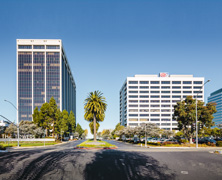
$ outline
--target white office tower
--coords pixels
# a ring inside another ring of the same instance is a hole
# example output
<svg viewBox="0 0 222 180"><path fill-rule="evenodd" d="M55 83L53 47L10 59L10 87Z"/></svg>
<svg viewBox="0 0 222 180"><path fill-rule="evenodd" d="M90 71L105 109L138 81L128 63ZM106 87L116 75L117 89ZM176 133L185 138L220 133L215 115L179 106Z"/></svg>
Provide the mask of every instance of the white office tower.
<svg viewBox="0 0 222 180"><path fill-rule="evenodd" d="M121 125L126 126L134 127L139 126L143 123L154 123L158 125L161 129L170 130L178 130L177 122L172 118L173 116L174 105L179 101L184 100L188 96L193 96L193 98L197 98L199 100L204 101L204 88L200 90L204 82L204 77L193 77L193 75L170 75L167 73L161 73L158 75L136 75L133 77L128 77L124 83L120 91L120 121Z"/></svg>

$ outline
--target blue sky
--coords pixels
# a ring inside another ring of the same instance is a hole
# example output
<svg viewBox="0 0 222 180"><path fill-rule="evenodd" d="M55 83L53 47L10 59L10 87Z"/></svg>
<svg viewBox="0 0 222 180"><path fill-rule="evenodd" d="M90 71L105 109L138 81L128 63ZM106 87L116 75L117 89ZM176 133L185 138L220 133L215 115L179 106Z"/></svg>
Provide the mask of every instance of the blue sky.
<svg viewBox="0 0 222 180"><path fill-rule="evenodd" d="M119 91L123 83L127 76L133 76L136 74L157 74L160 72L168 72L171 74L190 74L212 80L205 86L205 99L212 92L222 87L222 77L221 73L222 65L222 1L213 0L209 1L201 0L136 0L114 0L110 1L106 0L87 0L81 1L74 0L70 1L66 0L61 1L55 0L34 1L20 0L18 1L0 0L0 47L1 53L0 60L1 64L0 69L0 80L1 84L0 93L0 113L12 120L16 119L16 111L3 100L5 99L9 100L16 104L16 39L62 39L63 43L77 86L77 122L81 124L84 129L88 127L88 122L84 120L83 102L87 95L90 91L99 90L103 92L108 104L105 121L100 126L100 131L105 128L113 128L119 121Z"/></svg>

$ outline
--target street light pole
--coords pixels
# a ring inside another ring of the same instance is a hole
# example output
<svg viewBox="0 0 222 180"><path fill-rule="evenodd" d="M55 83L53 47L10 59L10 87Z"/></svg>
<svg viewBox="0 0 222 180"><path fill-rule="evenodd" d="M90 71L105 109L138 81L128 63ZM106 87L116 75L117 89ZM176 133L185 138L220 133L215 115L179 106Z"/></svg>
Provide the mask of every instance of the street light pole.
<svg viewBox="0 0 222 180"><path fill-rule="evenodd" d="M198 125L197 122L198 124L197 118L198 120L197 115L197 99L198 95L206 83L210 82L210 80L207 80L202 86L199 90L196 96L196 148L198 148Z"/></svg>
<svg viewBox="0 0 222 180"><path fill-rule="evenodd" d="M145 147L147 147L147 137L146 128L147 124L145 124Z"/></svg>
<svg viewBox="0 0 222 180"><path fill-rule="evenodd" d="M19 133L19 120L17 119L17 140L18 140L18 147L19 147L19 134L21 134ZM6 102L10 103L16 109L19 115L19 111L18 111L18 108L12 103L10 101L7 100L4 100ZM17 117L18 118L18 117Z"/></svg>

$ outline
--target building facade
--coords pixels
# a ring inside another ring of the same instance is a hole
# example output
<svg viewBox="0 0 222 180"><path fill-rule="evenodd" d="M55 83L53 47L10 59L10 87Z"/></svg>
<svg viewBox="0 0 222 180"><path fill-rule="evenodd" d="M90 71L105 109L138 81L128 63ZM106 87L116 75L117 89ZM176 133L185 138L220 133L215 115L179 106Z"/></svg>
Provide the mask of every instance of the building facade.
<svg viewBox="0 0 222 180"><path fill-rule="evenodd" d="M210 94L210 96L208 98L208 103L211 102L213 102L217 104L216 107L217 111L218 112L214 114L214 118L213 120L215 123L215 125L222 125L222 88L218 90L217 90Z"/></svg>
<svg viewBox="0 0 222 180"><path fill-rule="evenodd" d="M133 77L127 77L120 91L120 121L121 125L126 126L134 127L139 126L143 123L154 123L158 125L161 129L172 130L178 130L177 122L172 118L173 116L174 105L179 101L184 100L188 96L192 96L196 99L204 101L204 86L202 90L204 82L204 77L193 77L193 75L170 75L167 73L161 73L158 75L136 75Z"/></svg>
<svg viewBox="0 0 222 180"><path fill-rule="evenodd" d="M17 39L17 106L18 108L17 121L25 120L32 121L32 115L35 108L36 107L40 108L43 103L48 102L52 96L55 98L57 104L61 111L65 108L69 113L72 109L76 117L76 87L75 83L62 43L61 39L52 40L44 39Z"/></svg>

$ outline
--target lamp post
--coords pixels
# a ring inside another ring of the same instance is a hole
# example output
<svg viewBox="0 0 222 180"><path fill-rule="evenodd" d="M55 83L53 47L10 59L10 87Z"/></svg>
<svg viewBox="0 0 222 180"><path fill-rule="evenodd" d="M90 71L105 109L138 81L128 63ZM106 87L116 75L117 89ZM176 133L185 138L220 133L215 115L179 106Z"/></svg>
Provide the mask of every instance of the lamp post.
<svg viewBox="0 0 222 180"><path fill-rule="evenodd" d="M17 139L18 140L18 147L19 147L19 120L17 119L17 136L18 136L18 139ZM7 100L4 100L6 102L10 103L16 109L19 115L19 111L18 111L18 108L12 103L10 101ZM17 117L18 118L18 117Z"/></svg>
<svg viewBox="0 0 222 180"><path fill-rule="evenodd" d="M210 80L207 80L202 86L199 90L196 96L196 148L198 148L198 130L197 117L197 99L198 95L206 83L210 82Z"/></svg>

